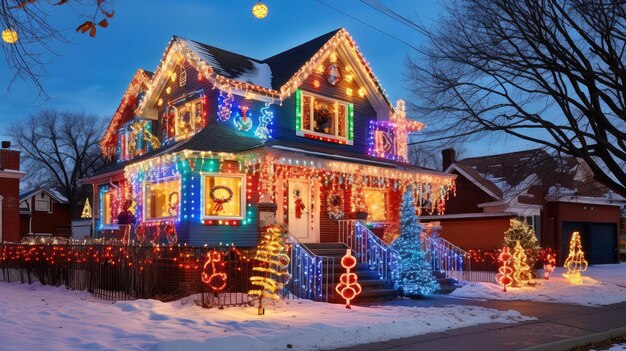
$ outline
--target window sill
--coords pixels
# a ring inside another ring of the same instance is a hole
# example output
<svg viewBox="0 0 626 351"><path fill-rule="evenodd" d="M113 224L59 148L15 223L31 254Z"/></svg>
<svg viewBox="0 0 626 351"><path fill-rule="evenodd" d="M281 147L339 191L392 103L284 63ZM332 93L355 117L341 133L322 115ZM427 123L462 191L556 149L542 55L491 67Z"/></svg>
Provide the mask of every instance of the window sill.
<svg viewBox="0 0 626 351"><path fill-rule="evenodd" d="M320 133L308 131L304 131L296 131L296 135L308 138L322 141L335 143L345 145L353 145L353 141L343 138L331 135Z"/></svg>

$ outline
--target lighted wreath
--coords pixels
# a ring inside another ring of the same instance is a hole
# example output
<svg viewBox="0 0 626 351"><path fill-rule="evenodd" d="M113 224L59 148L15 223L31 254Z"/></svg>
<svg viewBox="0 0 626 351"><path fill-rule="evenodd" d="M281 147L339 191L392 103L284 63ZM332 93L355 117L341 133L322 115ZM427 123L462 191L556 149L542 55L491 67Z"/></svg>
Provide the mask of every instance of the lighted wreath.
<svg viewBox="0 0 626 351"><path fill-rule="evenodd" d="M337 220L340 220L344 218L344 214L343 205L344 204L343 199L342 193L338 191L331 191L327 198L327 210L329 218Z"/></svg>
<svg viewBox="0 0 626 351"><path fill-rule="evenodd" d="M233 192L231 188L221 185L213 186L210 191L209 195L211 199L214 204L214 208L213 209L215 213L219 213L224 210L223 205L231 201L233 197ZM227 192L225 196L218 197L220 190Z"/></svg>

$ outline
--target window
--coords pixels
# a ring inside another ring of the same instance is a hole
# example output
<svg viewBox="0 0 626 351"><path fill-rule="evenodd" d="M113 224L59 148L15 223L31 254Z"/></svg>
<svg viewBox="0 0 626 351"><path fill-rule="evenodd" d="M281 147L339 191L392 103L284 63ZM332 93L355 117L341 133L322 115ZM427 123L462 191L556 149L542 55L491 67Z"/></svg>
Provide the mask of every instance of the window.
<svg viewBox="0 0 626 351"><path fill-rule="evenodd" d="M176 136L185 137L196 131L204 126L203 107L202 99L200 98L183 104L176 107L174 107L175 111L175 126Z"/></svg>
<svg viewBox="0 0 626 351"><path fill-rule="evenodd" d="M144 200L144 217L146 220L155 219L163 219L168 218L173 219L178 218L180 207L180 195L181 183L180 179L176 178L153 183L148 183L145 185Z"/></svg>
<svg viewBox="0 0 626 351"><path fill-rule="evenodd" d="M203 179L203 196L204 200L203 217L209 219L243 219L245 207L245 188L244 175L232 175L205 175Z"/></svg>
<svg viewBox="0 0 626 351"><path fill-rule="evenodd" d="M43 193L41 193L40 197L36 197L34 201L35 201L35 211L47 212L51 212L51 207L50 198Z"/></svg>
<svg viewBox="0 0 626 351"><path fill-rule="evenodd" d="M109 192L107 192L102 194L100 201L101 209L102 207L101 214L102 214L101 223L104 225L108 225L113 223L112 216L112 212L111 208L112 202L112 194Z"/></svg>
<svg viewBox="0 0 626 351"><path fill-rule="evenodd" d="M364 188L363 192L364 198L367 209L368 215L368 220L377 221L386 221L387 195L387 191L384 189Z"/></svg>
<svg viewBox="0 0 626 351"><path fill-rule="evenodd" d="M297 108L297 129L298 135L316 138L321 140L334 141L342 143L352 143L352 104L321 97L307 93L302 93L298 90L300 96Z"/></svg>

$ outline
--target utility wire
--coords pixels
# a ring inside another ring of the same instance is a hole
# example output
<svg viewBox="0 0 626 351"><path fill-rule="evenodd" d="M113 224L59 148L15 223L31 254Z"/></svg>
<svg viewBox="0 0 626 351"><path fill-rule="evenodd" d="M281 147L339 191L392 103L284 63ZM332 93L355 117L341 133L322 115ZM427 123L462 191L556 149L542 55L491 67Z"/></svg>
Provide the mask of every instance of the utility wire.
<svg viewBox="0 0 626 351"><path fill-rule="evenodd" d="M321 0L316 0L317 2L338 12L353 19L354 20L371 28L383 34L404 44L408 46L419 53L420 51L418 48L404 40L395 36L360 19L348 13Z"/></svg>

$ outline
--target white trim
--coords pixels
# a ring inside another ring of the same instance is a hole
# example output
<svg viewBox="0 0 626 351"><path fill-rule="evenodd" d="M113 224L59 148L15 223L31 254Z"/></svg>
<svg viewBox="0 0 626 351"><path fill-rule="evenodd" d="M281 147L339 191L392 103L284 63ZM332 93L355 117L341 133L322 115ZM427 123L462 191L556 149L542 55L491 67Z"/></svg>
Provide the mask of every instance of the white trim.
<svg viewBox="0 0 626 351"><path fill-rule="evenodd" d="M452 163L445 171L446 173L450 173L451 169L453 169L457 171L486 193L496 199L501 199L501 197L496 195L490 190L485 187L479 182L478 182L472 177L467 173L464 171L459 167L457 167L455 163Z"/></svg>
<svg viewBox="0 0 626 351"><path fill-rule="evenodd" d="M302 114L301 129L296 131L296 135L301 136L308 134L341 142L349 145L353 145L353 140L348 140L349 130L349 116L348 114L350 102L334 98L311 92L307 90L301 90L302 95L300 101L301 105L300 110ZM310 123L313 124L314 107L315 99L319 99L328 101L334 104L339 104L343 105L345 109L344 118L344 131L346 135L344 138L338 135L339 115L338 108L335 112L333 129L335 134L329 134L318 132L311 129L312 125L306 126L309 128L305 130L302 122L304 119L304 96L307 95L312 97L310 103L309 110L313 115L309 116Z"/></svg>
<svg viewBox="0 0 626 351"><path fill-rule="evenodd" d="M26 174L26 172L20 171L15 170L5 169L4 170L0 169L0 178L20 179L24 177Z"/></svg>
<svg viewBox="0 0 626 351"><path fill-rule="evenodd" d="M181 198L182 198L181 191L182 193L182 177L179 175L174 175L157 180L153 181L143 181L142 188L143 192L142 209L142 221L147 223L160 222L172 222L177 221L180 217ZM146 214L146 210L147 196L146 187L150 184L155 184L172 181L174 181L177 180L180 182L179 193L179 202L178 217L168 216L170 217L163 217L147 218Z"/></svg>
<svg viewBox="0 0 626 351"><path fill-rule="evenodd" d="M579 203L584 204L591 204L612 206L616 206L621 207L626 205L626 199L611 199L595 197L579 196L573 195L569 196L568 195L559 197L553 196L545 196L546 201L553 202Z"/></svg>
<svg viewBox="0 0 626 351"><path fill-rule="evenodd" d="M231 173L209 172L200 172L201 178L201 212L202 220L245 220L245 215L247 212L246 204L247 196L246 182L247 184L247 175L242 173ZM240 216L210 216L205 213L206 208L205 204L207 192L205 184L205 178L207 177L239 178L241 183L240 190Z"/></svg>

